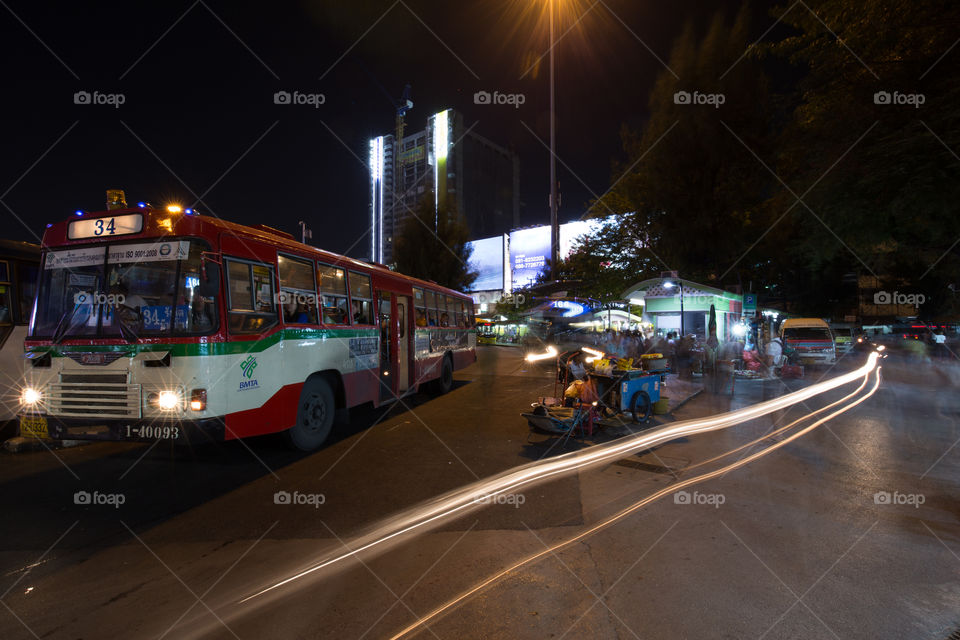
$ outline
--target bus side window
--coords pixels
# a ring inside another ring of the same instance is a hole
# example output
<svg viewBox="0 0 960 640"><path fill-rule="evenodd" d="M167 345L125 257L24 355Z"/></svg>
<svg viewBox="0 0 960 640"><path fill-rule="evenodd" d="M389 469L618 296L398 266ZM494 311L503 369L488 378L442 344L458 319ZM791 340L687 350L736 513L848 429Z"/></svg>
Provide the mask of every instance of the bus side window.
<svg viewBox="0 0 960 640"><path fill-rule="evenodd" d="M258 333L273 326L278 322L274 302L273 267L261 264L248 263L227 259L227 266L229 303L228 319L231 333Z"/></svg>
<svg viewBox="0 0 960 640"><path fill-rule="evenodd" d="M465 323L467 328L470 328L474 326L475 316L474 304L472 300L466 303L466 310Z"/></svg>
<svg viewBox="0 0 960 640"><path fill-rule="evenodd" d="M280 280L280 298L285 322L297 324L317 324L317 297L314 276L313 262L281 255L278 258L278 268Z"/></svg>
<svg viewBox="0 0 960 640"><path fill-rule="evenodd" d="M458 327L459 305L459 301L452 297L448 296L446 297L448 318L447 326L454 327Z"/></svg>
<svg viewBox="0 0 960 640"><path fill-rule="evenodd" d="M427 318L427 324L432 327L439 326L439 317L437 311L437 295L432 291L428 290L425 292L426 296Z"/></svg>
<svg viewBox="0 0 960 640"><path fill-rule="evenodd" d="M322 323L327 324L350 324L347 300L347 280L345 271L339 268L319 263L317 272L318 282L318 288L320 292L322 309Z"/></svg>
<svg viewBox="0 0 960 640"><path fill-rule="evenodd" d="M424 291L420 288L413 288L414 296L414 304L416 312L415 325L418 328L427 326L427 315L425 305Z"/></svg>
<svg viewBox="0 0 960 640"><path fill-rule="evenodd" d="M349 276L351 307L351 313L353 324L364 325L368 325L373 324L372 307L372 296L369 276L351 271Z"/></svg>

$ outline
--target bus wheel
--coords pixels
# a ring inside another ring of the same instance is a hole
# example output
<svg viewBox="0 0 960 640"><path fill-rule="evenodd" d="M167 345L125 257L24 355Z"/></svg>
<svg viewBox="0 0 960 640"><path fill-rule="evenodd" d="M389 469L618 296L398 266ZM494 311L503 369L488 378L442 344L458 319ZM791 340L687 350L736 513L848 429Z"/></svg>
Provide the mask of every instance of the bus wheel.
<svg viewBox="0 0 960 640"><path fill-rule="evenodd" d="M291 446L302 451L311 451L320 447L329 435L333 424L336 409L333 392L327 382L319 378L314 378L307 381L304 385L299 399L296 424L286 432L287 439Z"/></svg>
<svg viewBox="0 0 960 640"><path fill-rule="evenodd" d="M443 359L440 376L435 382L434 390L437 395L442 395L450 391L453 386L453 368L451 358L447 357Z"/></svg>

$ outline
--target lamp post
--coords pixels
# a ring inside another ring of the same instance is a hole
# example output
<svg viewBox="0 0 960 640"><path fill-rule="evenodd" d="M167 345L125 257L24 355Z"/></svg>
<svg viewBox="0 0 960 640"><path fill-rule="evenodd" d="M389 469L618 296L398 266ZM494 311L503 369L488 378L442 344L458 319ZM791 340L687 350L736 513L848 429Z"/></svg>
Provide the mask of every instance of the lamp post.
<svg viewBox="0 0 960 640"><path fill-rule="evenodd" d="M551 279L555 278L559 249L559 236L556 167L556 133L555 98L554 9L555 0L548 0L550 47L550 79L549 83L550 97L549 105L550 113L550 194L549 198L550 210L551 238Z"/></svg>

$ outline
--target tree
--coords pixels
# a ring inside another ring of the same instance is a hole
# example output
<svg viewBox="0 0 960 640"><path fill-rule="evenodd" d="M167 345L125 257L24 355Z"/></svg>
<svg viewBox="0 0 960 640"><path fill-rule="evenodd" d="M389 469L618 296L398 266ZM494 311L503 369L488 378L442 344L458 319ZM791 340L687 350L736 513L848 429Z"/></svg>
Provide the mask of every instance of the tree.
<svg viewBox="0 0 960 640"><path fill-rule="evenodd" d="M461 291L467 290L477 277L477 272L471 271L468 265L473 250L469 245L469 228L463 216L453 206L441 207L440 211L435 211L432 194L428 194L402 222L399 233L395 239L394 257L398 271L407 275L435 282L440 285Z"/></svg>
<svg viewBox="0 0 960 640"><path fill-rule="evenodd" d="M610 191L591 206L593 215L619 214L621 233L629 237L632 252L637 245L647 247L652 261L645 262L647 273L678 269L684 277L718 284L738 278L738 271L749 271L750 266L740 260L768 224L759 205L768 195L772 179L754 155L769 156L771 140L766 77L756 60L741 59L750 41L748 13L745 7L729 26L721 13L716 15L701 40L689 25L674 44L666 70L660 73L649 98L650 118L642 134L625 128L621 136L626 159L614 168L614 182Z"/></svg>
<svg viewBox="0 0 960 640"><path fill-rule="evenodd" d="M568 257L559 261L551 276L559 280L570 282L570 289L580 296L605 302L618 301L626 288L638 281L659 272L658 266L650 253L643 250L631 234L625 232L623 227L615 219L604 223L595 233L577 238Z"/></svg>
<svg viewBox="0 0 960 640"><path fill-rule="evenodd" d="M781 91L777 98L790 104L791 116L779 141L775 170L798 196L811 189L774 232L784 250L781 262L786 281L810 282L821 273L876 275L893 287L925 293L929 303L926 313L945 312L954 297L947 285L958 282L960 260L950 247L960 235L960 221L954 212L960 195L960 158L960 79L956 76L956 26L960 20L960 5L950 0L881 0L865 3L848 0L809 0L809 10L800 5L785 13L786 5L771 11L795 32L773 44L758 47L756 57L791 63L800 82ZM770 214L779 216L796 202L794 194L781 187L769 201ZM798 291L800 299L812 304L821 301L825 289Z"/></svg>

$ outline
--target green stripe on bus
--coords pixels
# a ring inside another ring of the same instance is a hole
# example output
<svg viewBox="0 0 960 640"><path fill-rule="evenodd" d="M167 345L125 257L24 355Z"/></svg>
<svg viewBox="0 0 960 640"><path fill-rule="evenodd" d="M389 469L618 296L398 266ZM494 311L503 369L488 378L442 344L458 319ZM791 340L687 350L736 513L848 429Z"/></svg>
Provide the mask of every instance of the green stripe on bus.
<svg viewBox="0 0 960 640"><path fill-rule="evenodd" d="M377 329L320 329L298 328L296 329L285 329L261 340L224 342L162 344L112 345L76 345L42 346L28 349L29 352L50 352L53 357L62 357L62 352L80 351L85 352L125 352L132 356L144 352L157 352L168 351L174 356L203 356L241 354L262 352L284 340L305 340L310 339L321 340L337 338L366 337L377 337Z"/></svg>

